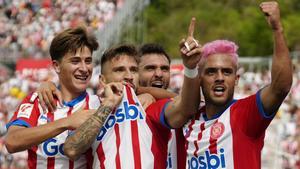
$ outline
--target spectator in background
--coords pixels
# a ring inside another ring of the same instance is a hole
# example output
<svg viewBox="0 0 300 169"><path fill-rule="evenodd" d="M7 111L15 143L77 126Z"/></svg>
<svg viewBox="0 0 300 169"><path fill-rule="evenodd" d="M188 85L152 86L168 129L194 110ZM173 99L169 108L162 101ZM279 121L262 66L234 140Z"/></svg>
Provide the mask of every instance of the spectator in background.
<svg viewBox="0 0 300 169"><path fill-rule="evenodd" d="M0 17L0 50L10 49L19 52L18 56L28 56L38 58L48 56L48 47L55 34L65 29L83 24L87 25L94 31L101 29L106 22L112 19L117 8L114 3L107 0L103 0L87 1L83 2L79 0L56 0L52 1L48 0L40 1L13 0L3 4L4 5L0 10L5 16Z"/></svg>

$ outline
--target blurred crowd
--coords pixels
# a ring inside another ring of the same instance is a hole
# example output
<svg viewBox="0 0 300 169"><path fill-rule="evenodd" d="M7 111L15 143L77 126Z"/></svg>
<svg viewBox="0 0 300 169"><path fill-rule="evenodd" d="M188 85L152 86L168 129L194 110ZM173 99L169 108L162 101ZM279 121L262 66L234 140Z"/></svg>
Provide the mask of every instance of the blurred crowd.
<svg viewBox="0 0 300 169"><path fill-rule="evenodd" d="M28 56L36 58L39 58L48 56L48 50L49 44L56 33L64 29L82 24L87 25L91 31L102 29L104 23L112 19L115 13L115 11L123 5L123 0L0 0L0 54L7 54L8 52L15 55L9 57L24 57Z"/></svg>
<svg viewBox="0 0 300 169"><path fill-rule="evenodd" d="M86 2L84 3L80 0L0 0L0 54L4 55L7 50L13 51L9 57L23 57L40 58L48 56L48 50L49 44L55 34L56 33L66 28L84 24L88 26L90 31L96 31L103 28L103 25L113 17L117 9L123 5L123 0L82 0ZM0 164L0 168L26 168L27 152L16 153L12 155L8 154L3 144L3 136L6 131L5 125L11 117L18 105L27 94L33 91L39 86L40 82L50 80L57 83L57 78L53 70L40 70L29 76L15 72L13 76L8 79L4 79L0 77L0 137ZM293 87L290 93L277 113L276 120L277 129L275 134L279 136L280 143L272 143L280 145L280 149L276 153L282 162L282 168L287 169L300 168L299 160L300 154L300 63L295 64ZM262 71L250 72L242 68L238 71L241 75L234 98L241 98L252 94L265 85L270 82L270 71ZM171 73L171 77L170 90L179 93L183 79L183 75L181 70L174 69ZM96 92L100 67L96 65L88 92L92 93ZM271 142L274 140L268 140L267 136L267 142ZM13 55L14 51L17 55Z"/></svg>

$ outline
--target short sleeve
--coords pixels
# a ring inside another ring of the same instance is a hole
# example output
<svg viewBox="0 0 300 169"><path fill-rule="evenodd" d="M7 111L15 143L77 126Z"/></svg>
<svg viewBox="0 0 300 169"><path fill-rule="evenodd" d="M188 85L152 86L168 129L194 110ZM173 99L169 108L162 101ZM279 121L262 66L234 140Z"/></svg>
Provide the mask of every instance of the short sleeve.
<svg viewBox="0 0 300 169"><path fill-rule="evenodd" d="M9 127L13 125L20 126L28 127L32 127L37 125L37 121L40 114L40 112L38 106L38 99L36 99L32 100L33 95L31 94L27 96L18 107L10 121L6 125L7 130Z"/></svg>

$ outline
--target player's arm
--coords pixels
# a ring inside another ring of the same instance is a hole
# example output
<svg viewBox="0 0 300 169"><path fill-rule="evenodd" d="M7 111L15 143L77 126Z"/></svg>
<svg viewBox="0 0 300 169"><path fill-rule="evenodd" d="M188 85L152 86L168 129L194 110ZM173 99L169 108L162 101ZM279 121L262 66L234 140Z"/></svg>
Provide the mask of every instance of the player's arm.
<svg viewBox="0 0 300 169"><path fill-rule="evenodd" d="M37 120L40 114L38 108L34 107L33 106L30 117L22 119L21 118L17 118L8 125L9 126L7 134L5 140L5 144L7 148L8 152L12 153L22 151L28 149L33 146L41 143L50 138L52 138L59 134L68 129L75 129L87 119L93 112L89 111L81 110L72 114L70 117L64 118L38 126L33 125ZM34 106L38 104L30 104ZM15 113L18 114L20 110ZM23 113L25 112L21 112L21 114Z"/></svg>
<svg viewBox="0 0 300 169"><path fill-rule="evenodd" d="M143 94L146 93L151 94L156 100L168 98L173 98L177 96L177 94L166 90L164 89L159 88L155 87L143 87L139 86L137 89L137 95Z"/></svg>
<svg viewBox="0 0 300 169"><path fill-rule="evenodd" d="M69 157L70 159L74 160L78 159L78 157L88 149L94 141L106 119L114 108L119 104L122 98L123 85L120 83L110 83L110 84L104 86L104 98L102 101L101 105L93 115L84 123L78 128L76 129L74 134L68 137L64 145L64 151L65 155Z"/></svg>
<svg viewBox="0 0 300 169"><path fill-rule="evenodd" d="M174 128L178 128L185 124L187 120L197 112L198 107L200 100L200 80L198 76L198 72L197 65L201 57L201 47L198 43L194 38L193 35L195 24L195 18L192 18L189 28L188 38L185 40L183 39L180 43L180 50L183 61L185 68L184 76L184 80L181 93L175 100L170 102L166 107L165 112L165 120L170 127Z"/></svg>
<svg viewBox="0 0 300 169"><path fill-rule="evenodd" d="M139 101L140 101L144 109L146 110L148 106L155 102L156 100L168 98L173 98L177 96L177 94L166 90L164 89L153 87L138 87L136 93L137 91Z"/></svg>
<svg viewBox="0 0 300 169"><path fill-rule="evenodd" d="M271 77L271 84L260 91L261 100L263 105L264 111L267 115L271 115L276 112L290 90L292 83L292 65L291 60L289 55L289 51L284 37L283 28L280 19L280 12L278 3L274 1L270 2L265 2L261 3L260 7L262 11L266 16L266 18L271 28L273 33L274 43L274 52L272 60Z"/></svg>
<svg viewBox="0 0 300 169"><path fill-rule="evenodd" d="M53 137L61 133L69 128L68 120L64 119L62 119L39 126L35 127L29 127L29 128L22 126L13 125L9 127L5 140L5 145L9 153L13 153L21 151L28 149L33 146L41 143L48 139Z"/></svg>

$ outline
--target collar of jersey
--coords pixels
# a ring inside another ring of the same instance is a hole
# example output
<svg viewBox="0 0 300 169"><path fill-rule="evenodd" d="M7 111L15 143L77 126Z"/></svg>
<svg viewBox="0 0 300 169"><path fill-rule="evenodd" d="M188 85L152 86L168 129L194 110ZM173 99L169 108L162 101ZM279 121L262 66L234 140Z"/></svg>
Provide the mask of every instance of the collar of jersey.
<svg viewBox="0 0 300 169"><path fill-rule="evenodd" d="M219 118L223 113L224 112L229 108L227 107L230 107L233 103L237 101L238 100L233 100L229 103L231 104L228 104L228 105L224 111L216 114L210 119L208 119L206 113L203 113L203 117L205 121L213 120Z"/></svg>
<svg viewBox="0 0 300 169"><path fill-rule="evenodd" d="M81 94L76 98L68 102L63 101L63 105L65 106L72 107L83 100L86 96L87 94L87 92L84 92Z"/></svg>

